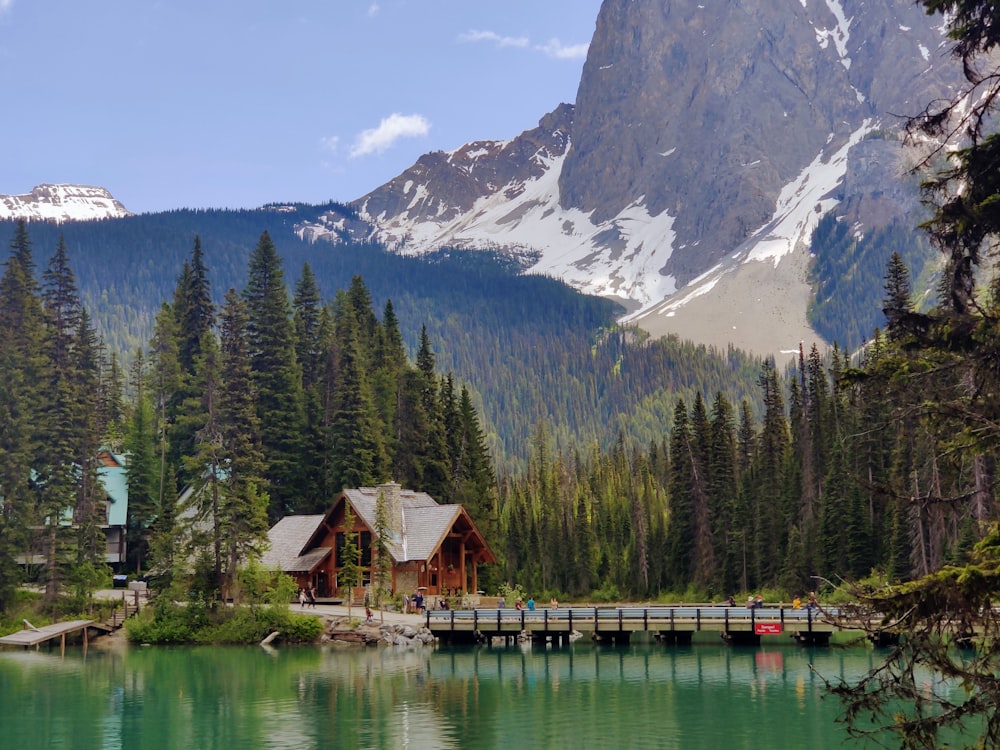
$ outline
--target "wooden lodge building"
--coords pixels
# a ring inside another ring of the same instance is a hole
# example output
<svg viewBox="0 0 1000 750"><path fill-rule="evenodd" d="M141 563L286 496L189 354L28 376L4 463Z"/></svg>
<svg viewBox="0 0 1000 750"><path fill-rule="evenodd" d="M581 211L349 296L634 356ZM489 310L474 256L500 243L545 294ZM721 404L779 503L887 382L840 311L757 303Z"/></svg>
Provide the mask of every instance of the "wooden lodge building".
<svg viewBox="0 0 1000 750"><path fill-rule="evenodd" d="M389 528L388 550L392 559L391 575L387 577L392 593L410 594L422 586L426 595L474 593L478 590L477 565L496 562L495 556L463 506L439 504L426 493L406 490L393 482L372 488L344 489L325 514L286 516L269 530L270 549L263 554L262 563L291 575L300 587L313 586L318 598L346 597L347 591L337 579L343 565L345 507L349 504L355 519L354 531L361 551L362 585L367 587L373 579L373 543L378 496L381 492Z"/></svg>

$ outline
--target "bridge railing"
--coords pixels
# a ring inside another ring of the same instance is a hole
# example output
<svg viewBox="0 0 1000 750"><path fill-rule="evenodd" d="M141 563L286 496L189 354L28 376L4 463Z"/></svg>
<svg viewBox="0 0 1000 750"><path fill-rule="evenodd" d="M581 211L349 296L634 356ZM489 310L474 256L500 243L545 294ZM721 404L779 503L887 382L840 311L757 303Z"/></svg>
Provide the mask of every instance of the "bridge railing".
<svg viewBox="0 0 1000 750"><path fill-rule="evenodd" d="M834 618L839 616L838 608L826 608L821 612L815 609L774 607L754 608L719 606L653 606L649 607L580 607L548 608L533 610L512 608L457 610L426 610L427 628L441 627L446 624L469 623L487 628L495 625L498 629L516 622L522 625L554 622L597 626L639 621L661 623L665 621L689 623L750 622L814 622L822 618Z"/></svg>

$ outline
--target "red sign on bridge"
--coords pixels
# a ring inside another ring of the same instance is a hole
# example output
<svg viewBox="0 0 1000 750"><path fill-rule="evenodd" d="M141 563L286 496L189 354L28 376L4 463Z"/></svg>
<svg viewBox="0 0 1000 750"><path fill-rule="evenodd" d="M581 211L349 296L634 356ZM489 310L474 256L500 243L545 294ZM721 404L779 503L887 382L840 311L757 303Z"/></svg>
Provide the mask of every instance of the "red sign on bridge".
<svg viewBox="0 0 1000 750"><path fill-rule="evenodd" d="M759 623L755 623L755 635L777 635L782 633L782 623Z"/></svg>

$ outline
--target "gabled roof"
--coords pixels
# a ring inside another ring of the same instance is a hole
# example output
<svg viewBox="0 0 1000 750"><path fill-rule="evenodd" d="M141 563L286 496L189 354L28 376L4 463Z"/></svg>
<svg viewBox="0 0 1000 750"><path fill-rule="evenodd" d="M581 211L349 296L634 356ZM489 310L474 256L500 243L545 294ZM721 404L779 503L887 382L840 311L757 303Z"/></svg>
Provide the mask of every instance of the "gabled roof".
<svg viewBox="0 0 1000 750"><path fill-rule="evenodd" d="M262 563L265 567L274 568L287 572L309 571L330 553L330 547L319 547L305 552L306 545L319 528L326 516L322 514L314 515L286 516L271 528L268 534L271 547L262 554Z"/></svg>
<svg viewBox="0 0 1000 750"><path fill-rule="evenodd" d="M439 505L428 493L399 489L399 496L402 513L403 534L401 538L393 533L388 550L396 562L429 559L462 512L462 505ZM345 489L342 494L347 497L355 511L369 528L374 529L379 488L364 487L355 489Z"/></svg>
<svg viewBox="0 0 1000 750"><path fill-rule="evenodd" d="M349 502L359 520L371 530L375 529L376 505L381 488L359 488L344 490L326 514L316 515L286 516L271 528L268 534L271 547L261 556L264 566L281 569L286 572L309 572L332 552L331 548L322 546L312 547L326 537L329 526L342 498ZM471 518L461 505L441 505L426 493L398 488L398 494L402 525L402 535L390 531L389 552L396 563L429 560L460 521L461 527L483 540ZM485 547L490 559L494 561L492 553Z"/></svg>

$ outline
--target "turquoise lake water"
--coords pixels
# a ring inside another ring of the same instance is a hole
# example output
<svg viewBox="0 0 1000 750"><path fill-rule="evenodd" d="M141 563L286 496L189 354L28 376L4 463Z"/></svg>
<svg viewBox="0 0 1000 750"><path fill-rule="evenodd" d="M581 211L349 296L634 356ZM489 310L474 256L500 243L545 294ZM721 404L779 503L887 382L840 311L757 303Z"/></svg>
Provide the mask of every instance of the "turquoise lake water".
<svg viewBox="0 0 1000 750"><path fill-rule="evenodd" d="M826 690L823 679L855 678L876 662L879 653L866 648L805 649L793 645L752 649L717 645L669 647L656 644L609 647L580 642L564 647L374 649L306 648L176 648L132 646L56 652L0 651L0 735L3 748L31 750L45 748L235 750L245 748L464 748L522 750L529 748L745 748L749 749L806 748L821 750L853 746L837 720L841 706Z"/></svg>

